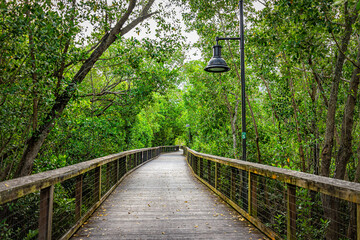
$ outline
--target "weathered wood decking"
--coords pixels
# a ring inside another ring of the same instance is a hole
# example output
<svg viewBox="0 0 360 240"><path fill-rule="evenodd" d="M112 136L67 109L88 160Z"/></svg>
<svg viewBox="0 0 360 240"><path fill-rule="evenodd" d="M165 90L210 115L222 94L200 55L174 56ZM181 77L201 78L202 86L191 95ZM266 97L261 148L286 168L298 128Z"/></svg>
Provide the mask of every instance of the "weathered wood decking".
<svg viewBox="0 0 360 240"><path fill-rule="evenodd" d="M162 154L158 159L151 161L128 176L102 205L74 236L73 239L200 239L266 239L263 235L236 212L192 176L181 153L181 152Z"/></svg>

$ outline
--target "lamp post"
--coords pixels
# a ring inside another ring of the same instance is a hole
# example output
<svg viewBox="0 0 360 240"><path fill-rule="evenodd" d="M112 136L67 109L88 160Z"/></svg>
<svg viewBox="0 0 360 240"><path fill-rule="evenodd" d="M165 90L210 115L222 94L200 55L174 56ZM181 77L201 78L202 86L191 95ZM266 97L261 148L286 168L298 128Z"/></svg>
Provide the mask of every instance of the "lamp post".
<svg viewBox="0 0 360 240"><path fill-rule="evenodd" d="M235 37L225 38L216 37L216 44L213 48L213 56L204 70L208 72L216 73L220 73L229 71L230 69L223 58L221 56L221 46L217 43L221 40L240 40L240 49L241 71L241 92L242 114L242 135L241 133L242 141L242 160L247 161L246 154L246 112L245 89L245 75L244 52L244 32L243 9L243 0L239 0L239 5L240 30L240 38ZM247 196L244 200L244 204L247 210ZM243 180L247 180L247 176L243 175ZM243 196L248 195L245 192Z"/></svg>
<svg viewBox="0 0 360 240"><path fill-rule="evenodd" d="M189 143L188 141L189 145L188 147L190 147L191 141L191 135L190 124L186 124L186 127L189 128Z"/></svg>

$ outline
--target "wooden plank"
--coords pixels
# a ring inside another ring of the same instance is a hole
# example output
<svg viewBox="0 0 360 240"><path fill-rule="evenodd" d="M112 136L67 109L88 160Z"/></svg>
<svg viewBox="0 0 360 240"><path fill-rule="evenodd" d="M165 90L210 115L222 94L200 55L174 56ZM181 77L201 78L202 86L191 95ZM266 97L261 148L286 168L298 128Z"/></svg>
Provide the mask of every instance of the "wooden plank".
<svg viewBox="0 0 360 240"><path fill-rule="evenodd" d="M125 180L126 177L139 168L148 163L149 162L145 162L133 169L123 175L120 179L103 197L89 209L87 213L85 213L65 235L60 238L60 240L66 240L70 238L86 221L94 212L110 195L118 186L121 182Z"/></svg>
<svg viewBox="0 0 360 240"><path fill-rule="evenodd" d="M52 223L53 209L54 189L54 185L50 185L52 186L45 188L41 190L40 195L40 203L39 224L39 232L38 239L43 240L51 240Z"/></svg>
<svg viewBox="0 0 360 240"><path fill-rule="evenodd" d="M72 239L156 239L265 239L266 237L250 224L241 216L194 178L185 164L180 152L176 154L163 154L156 160L152 161L131 174L101 206L80 230L76 233Z"/></svg>
<svg viewBox="0 0 360 240"><path fill-rule="evenodd" d="M287 184L287 239L290 240L296 240L296 186L291 184Z"/></svg>

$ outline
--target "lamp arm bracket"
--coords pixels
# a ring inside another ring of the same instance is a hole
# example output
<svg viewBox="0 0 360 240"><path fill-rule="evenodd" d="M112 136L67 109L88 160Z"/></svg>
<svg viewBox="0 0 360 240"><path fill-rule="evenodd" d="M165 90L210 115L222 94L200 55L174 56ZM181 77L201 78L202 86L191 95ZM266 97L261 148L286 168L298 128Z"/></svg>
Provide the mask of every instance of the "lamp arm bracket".
<svg viewBox="0 0 360 240"><path fill-rule="evenodd" d="M241 40L241 38L239 37L217 37L215 38L217 45L218 43L218 41L223 40Z"/></svg>

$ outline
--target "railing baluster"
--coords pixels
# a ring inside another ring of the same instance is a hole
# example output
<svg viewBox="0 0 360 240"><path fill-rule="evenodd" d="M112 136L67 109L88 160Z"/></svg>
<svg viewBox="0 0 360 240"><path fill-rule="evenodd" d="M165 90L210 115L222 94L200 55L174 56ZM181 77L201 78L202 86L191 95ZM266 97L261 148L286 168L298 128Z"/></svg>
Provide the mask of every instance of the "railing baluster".
<svg viewBox="0 0 360 240"><path fill-rule="evenodd" d="M120 159L117 159L116 162L116 181L119 181L120 177Z"/></svg>
<svg viewBox="0 0 360 240"><path fill-rule="evenodd" d="M215 182L214 186L215 184L215 189L219 188L218 187L218 183L219 171L219 166L218 162L215 162Z"/></svg>
<svg viewBox="0 0 360 240"><path fill-rule="evenodd" d="M52 223L53 209L54 189L54 185L50 185L52 186L45 188L40 191L40 204L39 225L39 234L38 238L41 240L50 240L52 236L51 234L52 230Z"/></svg>
<svg viewBox="0 0 360 240"><path fill-rule="evenodd" d="M357 208L356 206L356 211L357 213L356 215L357 219L356 217L357 225L357 239L360 240L360 204L356 204Z"/></svg>
<svg viewBox="0 0 360 240"><path fill-rule="evenodd" d="M249 172L248 177L248 211L251 216L257 216L257 198L256 194L257 188L257 176Z"/></svg>
<svg viewBox="0 0 360 240"><path fill-rule="evenodd" d="M82 194L83 178L83 174L77 176L76 180L75 195L75 202L76 200L75 207L75 219L76 221L80 219L81 218L81 214L82 198Z"/></svg>
<svg viewBox="0 0 360 240"><path fill-rule="evenodd" d="M201 177L202 177L202 172L201 174L202 168L201 169L202 163L202 159L199 157L197 157L197 166L198 170L197 168L198 176Z"/></svg>
<svg viewBox="0 0 360 240"><path fill-rule="evenodd" d="M95 202L98 202L101 198L101 166L95 168L94 178L95 176L94 183L94 198Z"/></svg>
<svg viewBox="0 0 360 240"><path fill-rule="evenodd" d="M295 240L296 238L296 186L292 184L287 184L287 239L290 240Z"/></svg>
<svg viewBox="0 0 360 240"><path fill-rule="evenodd" d="M230 197L231 200L235 200L236 184L236 168L231 167L231 177L230 175L231 182Z"/></svg>
<svg viewBox="0 0 360 240"><path fill-rule="evenodd" d="M207 160L207 172L208 178L207 176L208 180L207 178L209 184L211 184L211 162L213 161Z"/></svg>

